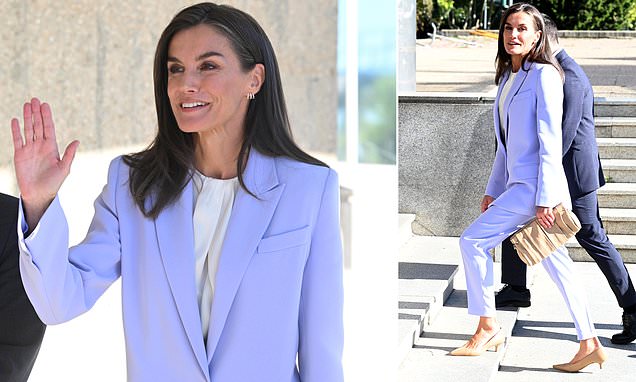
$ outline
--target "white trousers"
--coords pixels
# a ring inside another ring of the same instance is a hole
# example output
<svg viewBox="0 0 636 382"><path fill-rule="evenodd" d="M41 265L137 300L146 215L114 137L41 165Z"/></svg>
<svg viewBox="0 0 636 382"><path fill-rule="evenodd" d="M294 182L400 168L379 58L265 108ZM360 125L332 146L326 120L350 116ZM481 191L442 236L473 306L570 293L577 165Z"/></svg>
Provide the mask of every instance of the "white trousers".
<svg viewBox="0 0 636 382"><path fill-rule="evenodd" d="M463 233L460 238L460 245L466 277L468 302L468 314L487 317L495 317L496 313L495 305L494 288L493 260L489 251L534 217L505 210L495 205L491 205L488 209L477 218ZM579 340L595 337L596 335L584 291L573 270L573 263L569 256L566 247L562 246L545 259L541 263L558 288L565 301L574 322Z"/></svg>

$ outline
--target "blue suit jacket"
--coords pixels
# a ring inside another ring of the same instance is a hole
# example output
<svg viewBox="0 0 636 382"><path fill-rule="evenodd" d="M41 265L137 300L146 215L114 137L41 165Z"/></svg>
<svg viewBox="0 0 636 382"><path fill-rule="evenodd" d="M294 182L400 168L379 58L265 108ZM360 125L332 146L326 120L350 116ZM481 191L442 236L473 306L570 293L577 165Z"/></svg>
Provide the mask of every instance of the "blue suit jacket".
<svg viewBox="0 0 636 382"><path fill-rule="evenodd" d="M507 210L530 216L535 216L537 206L553 207L560 203L571 209L567 183L562 164L562 137L561 128L563 93L563 84L557 70L551 65L532 63L526 63L526 69L519 70L504 102L504 108L507 136L505 141L501 134L498 104L503 86L509 76L509 72L505 73L500 83L494 106L494 124L497 141L497 149L491 173L485 193L495 198L494 204Z"/></svg>
<svg viewBox="0 0 636 382"><path fill-rule="evenodd" d="M129 169L119 157L111 163L107 184L95 203L95 214L87 236L81 244L68 250L68 231L62 209L56 198L30 236L21 240L21 270L28 295L43 321L50 324L64 322L88 310L102 293L121 275L123 320L126 342L128 379L132 381L234 381L317 381L342 381L343 318L342 259L338 212L339 202L337 176L333 170L281 158L271 158L252 150L244 175L245 184L258 198L253 197L241 189L237 192L220 258L207 342L203 340L196 296L194 272L192 182L188 183L179 199L153 220L144 217L131 198L128 186Z"/></svg>
<svg viewBox="0 0 636 382"><path fill-rule="evenodd" d="M594 101L593 90L588 78L582 69L563 49L555 56L565 73L564 94L564 112L562 124L563 134L563 165L568 182L570 195L574 198L598 189L605 184L596 141L593 108Z"/></svg>

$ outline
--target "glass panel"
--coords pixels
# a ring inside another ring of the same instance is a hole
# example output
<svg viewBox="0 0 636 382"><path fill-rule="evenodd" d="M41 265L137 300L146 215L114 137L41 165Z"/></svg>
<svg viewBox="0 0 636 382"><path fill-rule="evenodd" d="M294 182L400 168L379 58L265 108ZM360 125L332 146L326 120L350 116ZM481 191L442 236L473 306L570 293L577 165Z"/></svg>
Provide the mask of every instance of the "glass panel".
<svg viewBox="0 0 636 382"><path fill-rule="evenodd" d="M358 0L358 16L359 44L358 48L359 72L358 82L359 106L359 162L366 163L396 164L396 142L396 1Z"/></svg>

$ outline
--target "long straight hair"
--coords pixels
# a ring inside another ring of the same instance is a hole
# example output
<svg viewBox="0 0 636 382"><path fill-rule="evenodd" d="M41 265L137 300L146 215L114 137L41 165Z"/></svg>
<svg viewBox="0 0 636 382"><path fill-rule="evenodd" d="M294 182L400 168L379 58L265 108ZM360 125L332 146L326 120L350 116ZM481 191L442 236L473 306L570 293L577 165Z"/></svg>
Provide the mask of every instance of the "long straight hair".
<svg viewBox="0 0 636 382"><path fill-rule="evenodd" d="M242 71L247 72L257 64L265 66L265 78L257 97L249 102L244 124L244 135L237 161L238 179L241 187L254 197L254 195L245 185L242 174L252 148L265 155L273 157L283 156L302 162L322 166L327 165L304 152L293 141L276 57L272 46L266 34L254 18L244 12L230 6L207 3L200 3L184 9L177 14L164 30L157 45L154 62L154 87L158 129L157 135L147 149L124 157L124 161L130 168L130 191L136 203L145 216L154 219L165 208L177 199L192 176L194 165L194 142L192 133L184 133L179 128L172 110L167 92L168 71L167 64L169 44L176 33L202 24L210 26L228 38L234 53L238 56ZM148 202L152 194L154 203Z"/></svg>
<svg viewBox="0 0 636 382"><path fill-rule="evenodd" d="M515 3L507 9L502 18L499 30L498 47L498 51L495 61L496 67L495 84L499 85L499 83L504 73L512 68L512 60L511 55L506 52L505 48L503 35L505 30L505 25L510 15L519 12L524 12L533 18L535 30L541 32L538 40L529 52L522 59L521 70L528 71L529 67L526 69L526 62L534 62L553 65L559 72L563 80L564 76L562 69L552 54L545 31L544 19L538 9L531 5L526 3Z"/></svg>

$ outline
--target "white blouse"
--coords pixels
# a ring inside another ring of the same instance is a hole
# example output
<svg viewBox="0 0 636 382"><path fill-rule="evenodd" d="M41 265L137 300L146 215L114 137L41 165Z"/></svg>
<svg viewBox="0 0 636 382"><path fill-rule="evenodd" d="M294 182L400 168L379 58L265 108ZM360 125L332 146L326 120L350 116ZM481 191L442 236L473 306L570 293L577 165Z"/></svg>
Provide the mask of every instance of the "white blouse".
<svg viewBox="0 0 636 382"><path fill-rule="evenodd" d="M507 80L502 89L499 100L498 106L500 126L501 135L502 135L504 142L507 142L507 136L506 125L507 117L504 113L504 106L505 100L515 79L517 72L513 72L511 71L509 76Z"/></svg>
<svg viewBox="0 0 636 382"><path fill-rule="evenodd" d="M197 290L197 297L204 340L207 340L208 329L215 284L215 278L221 251L235 196L239 185L237 177L225 180L207 177L195 170L193 178L193 219L195 263L195 275Z"/></svg>

